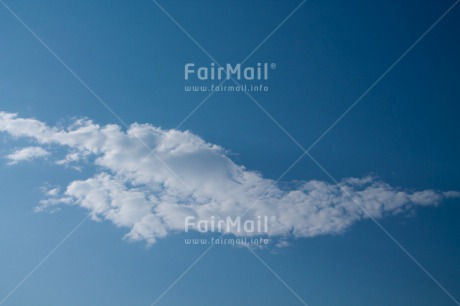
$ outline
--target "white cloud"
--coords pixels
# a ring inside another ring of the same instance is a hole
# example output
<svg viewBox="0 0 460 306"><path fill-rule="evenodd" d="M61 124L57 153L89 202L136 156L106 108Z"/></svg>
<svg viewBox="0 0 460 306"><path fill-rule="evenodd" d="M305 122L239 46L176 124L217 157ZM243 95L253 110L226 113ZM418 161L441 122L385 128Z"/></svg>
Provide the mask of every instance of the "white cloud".
<svg viewBox="0 0 460 306"><path fill-rule="evenodd" d="M198 220L211 220L215 217L230 217L234 219L243 214L243 220L257 220L258 216L273 216L268 227L268 236L282 238L280 243L285 245L284 239L291 237L311 237L319 235L342 233L357 221L371 217L376 218L412 211L416 206L438 205L445 198L460 196L459 192L443 192L428 190L415 192L395 188L373 177L343 179L338 185L315 180L300 182L296 188L288 189L274 185L274 181L233 162L220 146L208 143L198 136L188 131L164 130L148 124L132 124L126 132L116 125L101 126L89 120L79 120L67 128L50 127L38 120L20 118L15 114L0 112L0 130L16 137L25 137L41 144L58 146L68 151L66 158L58 160L57 164L77 163L88 157L99 170L97 174L84 180L71 181L61 192L54 191L41 201L39 209L64 205L75 205L86 209L94 221L109 220L117 226L127 228L126 240L145 240L149 245L174 232L184 231L184 220L186 216L193 216ZM241 232L231 229L232 233L238 236L260 235L260 233Z"/></svg>
<svg viewBox="0 0 460 306"><path fill-rule="evenodd" d="M23 148L16 151L6 156L9 160L8 164L11 165L17 164L18 162L25 161L29 161L38 158L42 158L47 156L51 154L42 148L35 146L31 146L29 147Z"/></svg>

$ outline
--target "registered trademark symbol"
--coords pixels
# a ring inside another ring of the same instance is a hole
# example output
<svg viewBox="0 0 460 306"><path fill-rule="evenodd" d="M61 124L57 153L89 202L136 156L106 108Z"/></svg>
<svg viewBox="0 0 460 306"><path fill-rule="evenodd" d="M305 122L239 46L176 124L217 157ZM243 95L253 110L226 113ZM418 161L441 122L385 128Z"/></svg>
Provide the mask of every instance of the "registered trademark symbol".
<svg viewBox="0 0 460 306"><path fill-rule="evenodd" d="M272 70L276 69L276 64L275 63L271 63L270 66L270 67Z"/></svg>

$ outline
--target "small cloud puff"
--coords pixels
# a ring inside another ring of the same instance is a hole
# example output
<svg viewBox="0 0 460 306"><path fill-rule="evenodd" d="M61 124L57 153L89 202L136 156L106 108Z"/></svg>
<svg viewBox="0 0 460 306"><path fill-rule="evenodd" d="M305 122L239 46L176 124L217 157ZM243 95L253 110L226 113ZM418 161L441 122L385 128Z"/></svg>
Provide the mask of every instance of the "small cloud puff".
<svg viewBox="0 0 460 306"><path fill-rule="evenodd" d="M31 147L26 147L15 151L12 153L7 155L6 157L9 161L8 164L10 165L14 165L22 161L29 161L34 159L46 157L46 156L50 155L50 153L42 148L41 147L33 146L29 146Z"/></svg>

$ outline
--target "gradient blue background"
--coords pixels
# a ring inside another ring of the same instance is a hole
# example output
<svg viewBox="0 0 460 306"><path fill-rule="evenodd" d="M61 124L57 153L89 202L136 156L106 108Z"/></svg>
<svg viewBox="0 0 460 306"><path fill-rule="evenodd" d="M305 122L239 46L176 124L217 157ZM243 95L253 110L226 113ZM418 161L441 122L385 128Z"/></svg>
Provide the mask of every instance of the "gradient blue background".
<svg viewBox="0 0 460 306"><path fill-rule="evenodd" d="M261 62L276 63L278 68L270 73L270 92L252 95L306 148L451 5L453 1L331 1L308 1L249 59L248 64ZM411 189L460 190L460 144L458 134L460 126L460 7L457 7L409 53L347 117L311 152L337 179L375 174L393 185ZM184 92L183 68L188 61L208 66L211 60L151 1L24 1L6 2L53 50L127 122L146 122L165 128L176 127L207 94ZM183 245L184 235L171 236L148 249L141 243L129 243L120 239L126 231L106 222L87 222L6 301L3 305L150 305L207 247ZM361 222L342 235L292 241L294 246L275 252L259 251L260 256L310 305L456 305L371 221ZM55 124L73 117L87 116L100 123L119 123L4 7L0 5L0 109ZM0 169L0 300L86 215L83 210L68 208L53 214L32 212L42 195L38 189L45 182L62 185L85 174L54 166L49 162L24 163L11 167L3 158ZM182 127L230 150L234 161L275 180L302 152L244 93L216 93ZM214 247L157 305L298 305L296 298L247 250L229 247ZM160 1L165 9L211 54L221 63L236 63L245 57L301 2L295 1ZM418 209L416 215L386 218L381 222L456 298L460 299L460 200L449 200L439 207ZM307 156L285 177L285 181L314 179L329 180ZM17 145L2 134L0 152L3 157Z"/></svg>

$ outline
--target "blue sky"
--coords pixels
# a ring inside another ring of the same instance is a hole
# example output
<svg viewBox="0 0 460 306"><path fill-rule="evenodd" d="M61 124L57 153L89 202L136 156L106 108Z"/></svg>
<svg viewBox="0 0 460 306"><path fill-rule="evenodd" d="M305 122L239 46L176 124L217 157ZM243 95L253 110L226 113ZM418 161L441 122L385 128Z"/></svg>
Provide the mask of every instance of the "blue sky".
<svg viewBox="0 0 460 306"><path fill-rule="evenodd" d="M76 188L68 188L72 182L86 182L84 194L100 190L89 183L106 182L111 189L127 172L135 174L122 184L132 197L139 189L136 180L155 171L116 167L138 162L139 144L130 143L126 128L6 8L5 4L128 125L136 122L162 128L157 140L167 148L159 151L200 195L172 197L171 203L212 198L219 212L246 207L240 199L254 199L263 193L247 194L245 188L257 190L275 181L303 152L245 93L214 93L176 132L176 128L209 93L185 92L184 65L210 66L210 59L155 3L148 1L40 1L4 1L0 7L0 112L19 114L11 120L1 116L0 273L0 305L151 305L159 296L158 305L302 305L295 293L308 305L455 305L460 298L460 228L456 216L460 213L458 197L444 196L446 191L460 191L458 122L460 87L459 7L454 7L311 151L312 156L342 185L334 183L307 155L283 177L278 189L258 209L275 213L282 221L278 231L267 235L275 241L268 248L252 250L268 265L269 269L244 247L214 246L164 295L165 290L209 247L183 244L186 237L210 237L214 234L182 233L169 218L178 217L177 211L165 212L169 206L161 206L167 234L163 237L153 223L155 241L148 247L151 232L139 230L135 225L115 226L123 220L102 212L102 223L87 219L62 245L58 244L90 213L94 213L99 201L86 201ZM249 59L246 64L277 63L266 82L269 92L249 93L306 149L455 2L451 1L390 1L383 3L328 1L306 1ZM199 1L161 2L161 6L208 52L221 64L241 62L302 2L289 1ZM121 133L108 134L108 139L119 136L121 144L91 148L86 141L100 137L100 129L80 141L68 133L63 141L57 133L48 140L37 128L26 133L18 118L28 118L62 132L82 117L92 119L79 127L121 125ZM286 207L305 209L313 198L306 196L294 201L291 191L318 192L324 209L344 201L344 212L337 219L351 223L343 228L313 215L324 234L315 232L308 215ZM371 209L378 203L384 206L372 216L433 276L429 276L369 218L356 216L352 201ZM227 170L249 178L232 192L240 206L223 204L235 200L217 187L206 190L198 188L216 181L228 183ZM41 147L48 155L28 161L11 154L27 147ZM184 191L166 174L158 179L169 195ZM174 159L173 150L189 144L197 155ZM80 161L63 165L55 164L69 153L80 153ZM377 187L385 189L383 204L363 199L363 192L374 200ZM74 205L40 205L40 200L59 199ZM363 187L351 182L349 178L370 179ZM115 161L106 157L118 150L125 154ZM43 194L59 186L59 196ZM323 183L305 191L313 179ZM342 194L337 186L349 187L349 194ZM278 241L289 243L289 247L275 247ZM419 191L433 191L420 200ZM215 150L199 141L223 147ZM398 203L397 193L408 199ZM133 231L132 240L122 238ZM136 204L127 199L125 208ZM143 192L150 186L142 181ZM74 147L65 141L76 140ZM90 151L86 161L81 156Z"/></svg>

